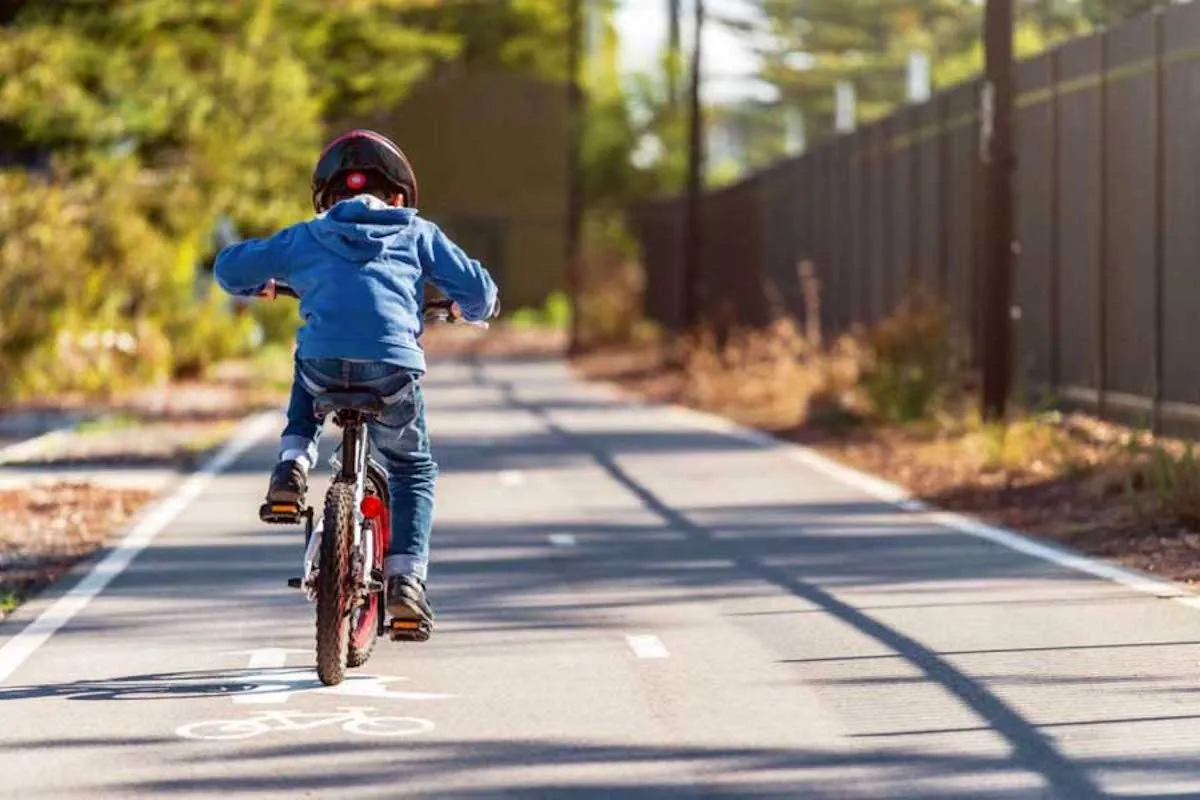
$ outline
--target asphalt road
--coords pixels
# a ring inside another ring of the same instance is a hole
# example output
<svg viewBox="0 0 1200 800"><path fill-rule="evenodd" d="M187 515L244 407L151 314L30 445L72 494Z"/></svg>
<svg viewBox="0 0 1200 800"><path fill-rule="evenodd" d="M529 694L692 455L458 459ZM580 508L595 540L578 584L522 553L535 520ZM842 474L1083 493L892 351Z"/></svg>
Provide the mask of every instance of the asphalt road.
<svg viewBox="0 0 1200 800"><path fill-rule="evenodd" d="M556 363L470 364L437 364L427 383L436 451L443 466L431 590L440 625L429 644L381 644L372 661L338 691L319 690L311 671L312 609L285 583L301 557L298 531L260 526L254 516L273 454L276 422L221 474L192 482L72 596L70 581L0 626L0 796L16 798L207 798L592 797L969 798L1200 797L1200 610L943 527L926 514L901 511L793 453L722 432L682 412L615 401L602 390L572 382Z"/></svg>

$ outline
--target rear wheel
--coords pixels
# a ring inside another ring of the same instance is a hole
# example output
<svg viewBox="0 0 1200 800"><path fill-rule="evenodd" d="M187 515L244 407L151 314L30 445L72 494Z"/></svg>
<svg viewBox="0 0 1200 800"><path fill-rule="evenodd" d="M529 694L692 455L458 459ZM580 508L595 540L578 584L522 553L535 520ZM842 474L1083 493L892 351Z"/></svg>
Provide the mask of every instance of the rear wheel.
<svg viewBox="0 0 1200 800"><path fill-rule="evenodd" d="M351 562L354 516L354 486L339 481L332 484L326 496L317 580L316 625L317 676L325 685L335 685L343 682L348 656L351 621L352 573Z"/></svg>
<svg viewBox="0 0 1200 800"><path fill-rule="evenodd" d="M385 612L382 607L383 592L371 592L364 603L356 608L352 614L350 643L347 663L349 667L359 667L366 663L372 652L378 635L379 615ZM368 476L366 496L378 496L384 501L384 511L381 517L368 521L365 534L373 537L374 564L367 566L368 573L383 579L383 565L389 541L390 505L386 481L378 479L373 475Z"/></svg>

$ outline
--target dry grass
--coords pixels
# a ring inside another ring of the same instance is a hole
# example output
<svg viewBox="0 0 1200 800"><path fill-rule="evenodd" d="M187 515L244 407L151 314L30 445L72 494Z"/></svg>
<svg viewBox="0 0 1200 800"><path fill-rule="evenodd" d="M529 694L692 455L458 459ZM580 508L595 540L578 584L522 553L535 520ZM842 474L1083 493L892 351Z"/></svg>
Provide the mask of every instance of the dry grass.
<svg viewBox="0 0 1200 800"><path fill-rule="evenodd" d="M823 349L813 344L799 323L783 318L764 330L734 331L721 348L710 334L684 341L672 360L661 345L610 350L580 358L575 365L588 378L613 381L639 394L716 413L816 447L839 460L886 477L937 506L970 513L1147 570L1188 581L1200 579L1200 457L1194 446L1076 413L1019 412L1005 425L986 424L980 419L944 315L930 304L912 303L879 326L842 339Z"/></svg>
<svg viewBox="0 0 1200 800"><path fill-rule="evenodd" d="M125 524L152 497L152 493L140 490L103 488L88 484L63 484L18 490L0 490L0 619L15 609L25 597L61 576L74 564L99 548L110 534Z"/></svg>

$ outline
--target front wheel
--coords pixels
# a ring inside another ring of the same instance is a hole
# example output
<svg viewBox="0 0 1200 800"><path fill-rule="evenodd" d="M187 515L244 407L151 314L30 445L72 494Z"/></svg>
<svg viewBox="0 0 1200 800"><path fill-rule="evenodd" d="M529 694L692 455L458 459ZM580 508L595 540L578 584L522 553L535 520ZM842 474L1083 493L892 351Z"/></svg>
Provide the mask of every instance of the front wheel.
<svg viewBox="0 0 1200 800"><path fill-rule="evenodd" d="M316 649L318 678L326 685L336 685L344 680L349 648L351 599L353 591L351 557L354 519L354 487L350 484L335 480L326 494L316 591Z"/></svg>

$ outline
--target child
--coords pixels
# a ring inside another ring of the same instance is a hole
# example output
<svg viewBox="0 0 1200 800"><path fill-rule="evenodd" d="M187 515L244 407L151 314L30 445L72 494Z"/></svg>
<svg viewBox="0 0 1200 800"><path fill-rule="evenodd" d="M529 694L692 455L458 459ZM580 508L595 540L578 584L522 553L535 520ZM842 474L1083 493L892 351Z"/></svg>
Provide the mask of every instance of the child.
<svg viewBox="0 0 1200 800"><path fill-rule="evenodd" d="M350 387L374 390L392 401L372 429L375 447L389 470L392 544L385 560L389 613L395 618L419 622L429 630L434 615L425 593L437 466L432 459L419 380L426 367L421 347L423 283L431 282L457 303L462 317L473 322L493 317L498 310L498 289L487 271L416 212L417 182L407 158L389 139L372 131L354 130L336 138L322 151L311 177L312 197L317 216L262 240L250 240L224 248L214 267L216 281L231 294L273 296L274 280L284 281L298 292L304 325L299 332L295 376L280 453L267 494L268 503L304 502L308 471L316 462L321 422L313 413L313 393Z"/></svg>

